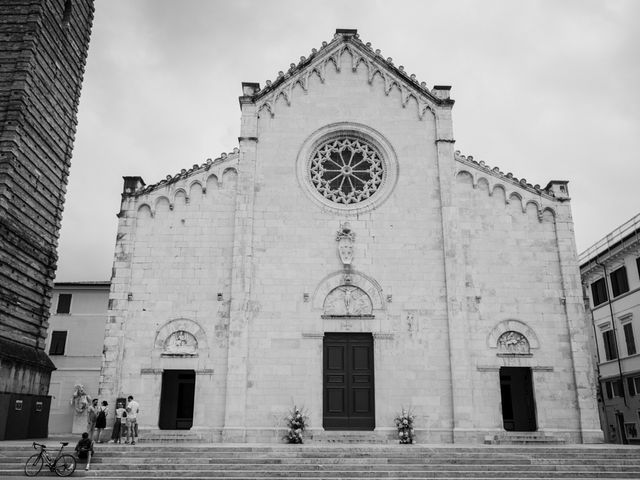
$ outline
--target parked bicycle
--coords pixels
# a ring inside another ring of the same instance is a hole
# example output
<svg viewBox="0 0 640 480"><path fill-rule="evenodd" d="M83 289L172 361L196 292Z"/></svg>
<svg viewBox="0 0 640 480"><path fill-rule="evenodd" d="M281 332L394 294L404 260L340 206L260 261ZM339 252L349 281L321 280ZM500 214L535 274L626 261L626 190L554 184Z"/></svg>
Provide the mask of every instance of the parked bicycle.
<svg viewBox="0 0 640 480"><path fill-rule="evenodd" d="M45 463L51 472L55 472L59 476L68 476L74 473L76 466L76 458L72 455L62 453L63 449L70 442L60 442L61 446L56 457L52 459L48 452L45 445L33 442L33 449L40 448L40 452L31 456L26 462L24 469L25 475L30 476L36 476L40 471Z"/></svg>

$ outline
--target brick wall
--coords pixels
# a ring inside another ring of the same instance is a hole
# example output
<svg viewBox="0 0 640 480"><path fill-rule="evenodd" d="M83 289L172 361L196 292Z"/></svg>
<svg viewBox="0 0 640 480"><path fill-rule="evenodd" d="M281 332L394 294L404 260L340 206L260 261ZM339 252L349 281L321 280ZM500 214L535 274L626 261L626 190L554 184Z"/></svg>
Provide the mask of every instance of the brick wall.
<svg viewBox="0 0 640 480"><path fill-rule="evenodd" d="M20 348L8 346L13 343L44 352L48 315L57 259L56 249L75 132L77 111L93 16L93 0L2 0L0 4L0 328L1 356L7 351L20 352ZM53 368L46 355L37 355L37 364L27 368L36 368L38 363L45 371ZM38 389L41 393L48 385L48 376L44 376ZM12 360L20 368L22 354L16 353Z"/></svg>

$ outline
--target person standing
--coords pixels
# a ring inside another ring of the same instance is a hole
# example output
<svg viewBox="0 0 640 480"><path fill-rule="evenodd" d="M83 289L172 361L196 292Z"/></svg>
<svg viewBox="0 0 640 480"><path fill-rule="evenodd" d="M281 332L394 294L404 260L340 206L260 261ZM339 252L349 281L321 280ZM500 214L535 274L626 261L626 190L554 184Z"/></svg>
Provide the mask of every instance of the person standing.
<svg viewBox="0 0 640 480"><path fill-rule="evenodd" d="M127 426L127 435L125 443L129 443L129 437L131 437L131 445L135 445L135 441L138 436L138 428L137 417L140 409L139 403L134 400L134 397L130 395L128 398L128 402L126 410L127 414L126 420Z"/></svg>
<svg viewBox="0 0 640 480"><path fill-rule="evenodd" d="M87 426L86 433L88 433L90 439L93 440L94 433L98 412L98 398L92 400L92 405L88 407L87 412Z"/></svg>
<svg viewBox="0 0 640 480"><path fill-rule="evenodd" d="M101 435L103 431L106 427L106 419L109 411L108 408L108 401L102 401L102 405L99 407L96 419L95 427L97 430L97 439L96 439L98 443L104 443L100 439Z"/></svg>
<svg viewBox="0 0 640 480"><path fill-rule="evenodd" d="M114 422L112 434L111 438L114 443L120 443L123 435L123 431L126 431L126 410L122 402L118 402L115 412L116 417Z"/></svg>

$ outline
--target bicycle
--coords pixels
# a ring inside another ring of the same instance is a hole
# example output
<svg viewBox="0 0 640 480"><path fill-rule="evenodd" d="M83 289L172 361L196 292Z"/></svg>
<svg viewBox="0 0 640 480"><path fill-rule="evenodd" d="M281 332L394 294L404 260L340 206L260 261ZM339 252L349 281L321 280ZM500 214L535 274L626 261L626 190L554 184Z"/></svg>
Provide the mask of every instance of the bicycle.
<svg viewBox="0 0 640 480"><path fill-rule="evenodd" d="M48 453L45 445L33 442L33 449L40 448L40 452L29 457L25 464L24 471L26 476L35 476L40 472L45 462L51 472L55 472L59 476L68 476L74 473L76 466L76 458L72 455L62 453L63 448L70 442L60 442L61 446L55 459L52 459Z"/></svg>

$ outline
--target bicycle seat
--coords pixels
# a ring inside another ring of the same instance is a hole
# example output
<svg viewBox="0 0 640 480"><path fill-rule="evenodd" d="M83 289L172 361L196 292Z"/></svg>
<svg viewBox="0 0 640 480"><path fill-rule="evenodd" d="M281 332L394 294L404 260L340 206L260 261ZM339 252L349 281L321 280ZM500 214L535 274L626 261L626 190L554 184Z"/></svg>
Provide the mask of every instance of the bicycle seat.
<svg viewBox="0 0 640 480"><path fill-rule="evenodd" d="M61 442L60 443L62 446L66 446L70 443L68 442Z"/></svg>

